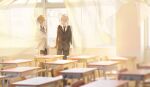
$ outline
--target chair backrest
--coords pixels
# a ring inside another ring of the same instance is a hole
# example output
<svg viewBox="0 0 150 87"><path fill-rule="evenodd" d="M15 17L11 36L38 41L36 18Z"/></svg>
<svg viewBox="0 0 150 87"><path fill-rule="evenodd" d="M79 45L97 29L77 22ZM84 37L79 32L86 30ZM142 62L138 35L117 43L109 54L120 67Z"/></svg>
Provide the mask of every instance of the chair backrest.
<svg viewBox="0 0 150 87"><path fill-rule="evenodd" d="M119 70L119 73L124 72L129 70L126 68Z"/></svg>
<svg viewBox="0 0 150 87"><path fill-rule="evenodd" d="M126 68L119 70L118 75L118 81L120 78L120 73L128 71L128 69Z"/></svg>
<svg viewBox="0 0 150 87"><path fill-rule="evenodd" d="M74 83L73 83L71 87L80 87L80 86L85 84L86 83L82 80L80 80L78 81Z"/></svg>
<svg viewBox="0 0 150 87"><path fill-rule="evenodd" d="M57 76L61 75L60 71L63 71L65 69L61 66L56 66L58 67L53 68L52 73L54 77Z"/></svg>

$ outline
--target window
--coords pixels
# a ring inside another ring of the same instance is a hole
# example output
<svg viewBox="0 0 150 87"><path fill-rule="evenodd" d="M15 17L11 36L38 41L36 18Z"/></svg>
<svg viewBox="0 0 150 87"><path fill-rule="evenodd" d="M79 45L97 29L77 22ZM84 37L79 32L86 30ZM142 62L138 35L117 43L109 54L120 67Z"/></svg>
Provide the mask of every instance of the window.
<svg viewBox="0 0 150 87"><path fill-rule="evenodd" d="M48 34L48 44L50 47L54 47L56 43L57 28L57 27L60 23L60 18L62 14L67 14L67 12L65 8L59 8L57 9L48 9L47 12L47 20Z"/></svg>
<svg viewBox="0 0 150 87"><path fill-rule="evenodd" d="M38 3L42 1L40 0L17 0L13 3L16 4L20 4L33 3Z"/></svg>
<svg viewBox="0 0 150 87"><path fill-rule="evenodd" d="M17 0L13 3L16 4L24 4L28 1L26 0Z"/></svg>
<svg viewBox="0 0 150 87"><path fill-rule="evenodd" d="M63 3L65 1L63 0L47 0L48 2L53 3Z"/></svg>

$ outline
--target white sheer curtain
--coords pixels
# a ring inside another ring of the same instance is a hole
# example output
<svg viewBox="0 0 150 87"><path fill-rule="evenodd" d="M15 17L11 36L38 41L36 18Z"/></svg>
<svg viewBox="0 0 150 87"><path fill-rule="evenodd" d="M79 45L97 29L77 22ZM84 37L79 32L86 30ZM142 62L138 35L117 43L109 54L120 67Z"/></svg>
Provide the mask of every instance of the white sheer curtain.
<svg viewBox="0 0 150 87"><path fill-rule="evenodd" d="M111 46L111 47L115 45L115 13L117 9L117 1L113 0L65 0L65 4L69 15L70 21L72 27L73 37L75 48L80 48L82 54L82 49L85 48L101 48L106 47L106 48Z"/></svg>
<svg viewBox="0 0 150 87"><path fill-rule="evenodd" d="M149 60L150 62L150 48L149 50L150 46L150 0L143 0L143 2L139 4L140 6L140 20L142 33L143 38L142 36L143 45L143 49L144 59L145 57L144 62L148 63Z"/></svg>
<svg viewBox="0 0 150 87"><path fill-rule="evenodd" d="M114 21L115 21L115 17L114 12L115 14L116 7L114 2L108 2L111 0L66 0L65 3L67 7L70 18L71 23L73 27L74 38L76 42L75 41L76 46L81 47L94 47L109 46L114 44L115 31L114 30L115 26Z"/></svg>
<svg viewBox="0 0 150 87"><path fill-rule="evenodd" d="M24 55L34 55L36 50L35 51L38 42L36 38L37 34L36 36L37 27L36 22L36 17L41 14L43 12L41 8L36 8L36 0L4 0L0 1L0 56L5 56L16 57L16 56L20 57L24 57ZM23 1L25 2L22 2ZM30 2L31 1L33 2Z"/></svg>

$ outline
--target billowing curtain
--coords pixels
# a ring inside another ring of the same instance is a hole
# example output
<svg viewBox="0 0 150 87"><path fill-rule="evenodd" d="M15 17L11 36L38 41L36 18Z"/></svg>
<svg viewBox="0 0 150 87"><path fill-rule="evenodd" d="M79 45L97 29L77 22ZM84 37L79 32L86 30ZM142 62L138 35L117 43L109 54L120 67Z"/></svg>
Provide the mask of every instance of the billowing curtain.
<svg viewBox="0 0 150 87"><path fill-rule="evenodd" d="M142 33L141 32L142 36L143 48L142 52L145 59L144 58L144 62L148 63L149 60L150 62L150 54L149 56L150 52L150 48L149 50L150 46L150 0L141 0L142 3L138 4L140 5L140 20L141 26L140 26Z"/></svg>
<svg viewBox="0 0 150 87"><path fill-rule="evenodd" d="M118 6L119 0L118 1L114 0L65 0L65 4L67 9L70 20L70 23L72 27L73 37L74 43L74 47L77 48L82 48L80 49L87 48L100 48L114 46L115 44L115 14Z"/></svg>
<svg viewBox="0 0 150 87"><path fill-rule="evenodd" d="M36 54L37 51L36 50L38 41L37 36L37 25L36 20L37 16L43 13L43 9L39 7L37 7L37 0L1 0L0 3L0 56L3 57L3 56L8 57L30 57Z"/></svg>

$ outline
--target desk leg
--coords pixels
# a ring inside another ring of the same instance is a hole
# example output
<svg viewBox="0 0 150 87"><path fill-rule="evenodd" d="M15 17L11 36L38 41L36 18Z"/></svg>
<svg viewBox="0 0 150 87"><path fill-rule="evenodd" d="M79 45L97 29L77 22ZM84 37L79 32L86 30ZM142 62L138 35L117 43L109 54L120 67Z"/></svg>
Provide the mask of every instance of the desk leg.
<svg viewBox="0 0 150 87"><path fill-rule="evenodd" d="M140 87L140 81L135 81L135 87Z"/></svg>
<svg viewBox="0 0 150 87"><path fill-rule="evenodd" d="M141 87L146 87L146 85L144 83L145 80L143 80L141 84L143 86Z"/></svg>
<svg viewBox="0 0 150 87"><path fill-rule="evenodd" d="M85 69L87 66L87 60L84 64Z"/></svg>
<svg viewBox="0 0 150 87"><path fill-rule="evenodd" d="M123 87L129 87L129 83L127 82L128 83L124 84ZM122 87L122 86L121 86L121 87Z"/></svg>
<svg viewBox="0 0 150 87"><path fill-rule="evenodd" d="M35 62L34 60L35 64L35 66L39 66L37 64L37 60L35 58Z"/></svg>
<svg viewBox="0 0 150 87"><path fill-rule="evenodd" d="M64 87L62 79L59 84L58 82L59 86L60 87Z"/></svg>
<svg viewBox="0 0 150 87"><path fill-rule="evenodd" d="M104 70L103 69L103 74L105 81L107 79L106 75L106 71Z"/></svg>
<svg viewBox="0 0 150 87"><path fill-rule="evenodd" d="M97 80L96 79L95 72L93 72L93 81Z"/></svg>
<svg viewBox="0 0 150 87"><path fill-rule="evenodd" d="M6 87L9 87L9 78L6 83Z"/></svg>
<svg viewBox="0 0 150 87"><path fill-rule="evenodd" d="M2 87L4 87L5 83L5 81L6 80L2 79Z"/></svg>
<svg viewBox="0 0 150 87"><path fill-rule="evenodd" d="M83 75L83 80L86 84L86 80L84 76Z"/></svg>
<svg viewBox="0 0 150 87"><path fill-rule="evenodd" d="M135 81L135 87L138 87L138 81Z"/></svg>
<svg viewBox="0 0 150 87"><path fill-rule="evenodd" d="M101 72L98 68L98 76L100 79L101 73Z"/></svg>
<svg viewBox="0 0 150 87"><path fill-rule="evenodd" d="M63 82L63 86L65 87L67 85L67 81L64 77Z"/></svg>

